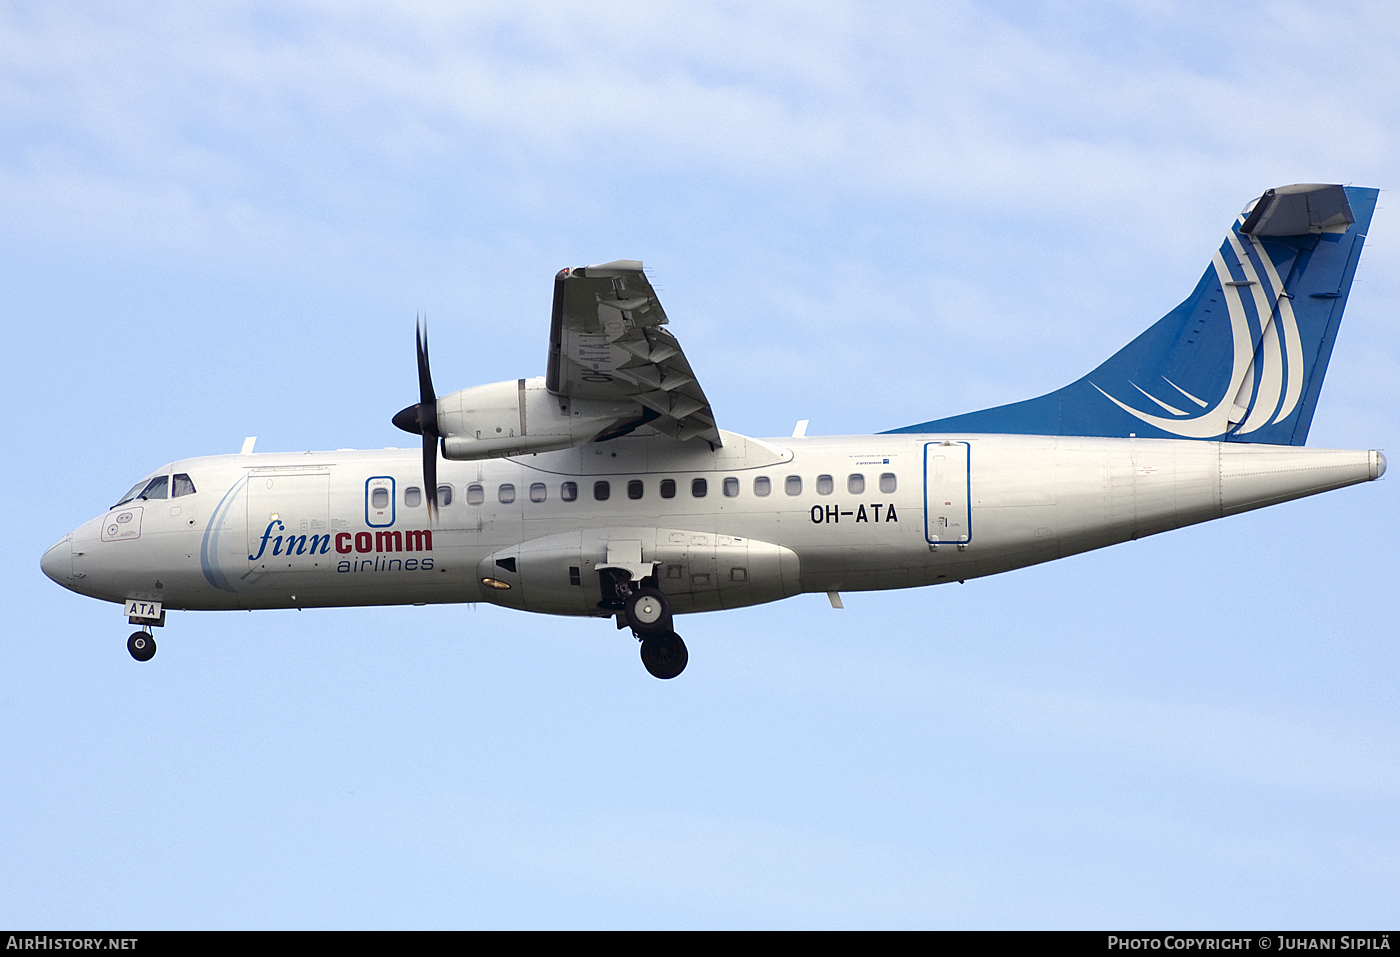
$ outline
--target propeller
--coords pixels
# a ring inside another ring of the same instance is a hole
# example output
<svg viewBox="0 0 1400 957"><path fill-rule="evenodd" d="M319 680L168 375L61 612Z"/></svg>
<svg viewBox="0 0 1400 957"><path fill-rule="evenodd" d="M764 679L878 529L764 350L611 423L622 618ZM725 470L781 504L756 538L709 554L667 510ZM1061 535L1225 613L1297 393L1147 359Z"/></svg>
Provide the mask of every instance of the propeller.
<svg viewBox="0 0 1400 957"><path fill-rule="evenodd" d="M405 408L393 416L392 423L401 430L422 435L423 463L423 476L430 518L435 519L438 511L436 465L440 436L437 420L437 400L431 379L426 330L426 320L420 328L416 320L415 327L420 401L416 404Z"/></svg>

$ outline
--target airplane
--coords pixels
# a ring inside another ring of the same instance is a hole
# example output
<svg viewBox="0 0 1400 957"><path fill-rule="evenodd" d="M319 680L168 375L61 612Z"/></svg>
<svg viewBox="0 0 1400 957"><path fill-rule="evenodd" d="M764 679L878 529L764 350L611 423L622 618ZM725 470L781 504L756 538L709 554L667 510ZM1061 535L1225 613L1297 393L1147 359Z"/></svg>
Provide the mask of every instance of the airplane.
<svg viewBox="0 0 1400 957"><path fill-rule="evenodd" d="M149 661L167 611L482 602L541 613L610 619L637 639L646 671L663 680L679 676L689 659L675 617L823 592L840 608L840 593L962 582L1381 477L1387 465L1381 452L1304 448L1378 190L1302 183L1267 191L1238 214L1189 298L1089 374L1041 397L868 435L830 436L749 437L722 430L639 261L561 269L555 277L546 374L436 395L425 329L417 330L418 402L392 416L393 425L421 437L421 455L414 449L255 454L249 438L240 453L173 461L141 479L112 508L68 533L41 557L42 572L73 592L124 605L132 658Z"/></svg>

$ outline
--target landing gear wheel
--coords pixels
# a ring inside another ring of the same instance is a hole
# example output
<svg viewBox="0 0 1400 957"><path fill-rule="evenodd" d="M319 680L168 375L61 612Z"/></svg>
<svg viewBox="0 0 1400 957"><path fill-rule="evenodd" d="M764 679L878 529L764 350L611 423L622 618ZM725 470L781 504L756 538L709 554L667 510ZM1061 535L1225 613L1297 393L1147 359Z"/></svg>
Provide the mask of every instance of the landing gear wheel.
<svg viewBox="0 0 1400 957"><path fill-rule="evenodd" d="M127 644L128 651L136 661L149 661L156 653L156 644L151 634L144 631L139 631L132 634L129 638Z"/></svg>
<svg viewBox="0 0 1400 957"><path fill-rule="evenodd" d="M669 679L678 676L684 669L688 661L688 651L681 637L675 633L670 631L644 638L641 644L640 654L643 663L649 673L658 679Z"/></svg>
<svg viewBox="0 0 1400 957"><path fill-rule="evenodd" d="M638 634L645 636L656 635L668 630L671 617L670 603L664 593L655 588L643 587L628 596L625 606L625 612L628 623Z"/></svg>

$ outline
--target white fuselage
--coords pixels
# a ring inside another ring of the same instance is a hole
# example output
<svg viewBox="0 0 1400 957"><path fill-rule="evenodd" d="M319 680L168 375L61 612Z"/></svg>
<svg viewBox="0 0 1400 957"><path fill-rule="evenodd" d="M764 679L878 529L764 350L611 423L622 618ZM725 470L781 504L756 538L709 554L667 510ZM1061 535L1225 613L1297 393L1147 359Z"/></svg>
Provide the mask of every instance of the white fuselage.
<svg viewBox="0 0 1400 957"><path fill-rule="evenodd" d="M452 494L434 521L429 518L417 449L216 456L184 460L163 470L190 476L196 491L178 498L133 500L77 528L44 555L44 572L74 591L106 600L157 600L167 609L232 609L485 601L545 613L601 616L599 566L631 567L636 578L650 570L678 613L760 604L799 593L910 587L984 576L1375 478L1386 466L1380 453L1215 442L992 435L882 435L755 440L724 432L724 445L714 451L664 439L629 438L512 458L440 463L438 482Z"/></svg>

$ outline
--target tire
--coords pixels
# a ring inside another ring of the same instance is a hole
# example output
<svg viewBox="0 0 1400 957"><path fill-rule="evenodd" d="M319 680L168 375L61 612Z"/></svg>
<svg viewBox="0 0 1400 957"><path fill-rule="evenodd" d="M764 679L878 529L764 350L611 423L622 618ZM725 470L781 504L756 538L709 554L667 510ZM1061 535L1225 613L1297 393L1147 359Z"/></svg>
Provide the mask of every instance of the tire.
<svg viewBox="0 0 1400 957"><path fill-rule="evenodd" d="M657 635L670 630L671 616L670 603L664 593L657 589L649 587L643 587L629 595L625 605L625 612L629 626L639 634L645 636Z"/></svg>
<svg viewBox="0 0 1400 957"><path fill-rule="evenodd" d="M128 651L136 661L149 661L156 653L156 644L151 634L143 631L138 631L130 636L127 642Z"/></svg>
<svg viewBox="0 0 1400 957"><path fill-rule="evenodd" d="M640 652L643 663L649 673L659 679L670 679L679 675L685 668L688 662L688 650L679 635L669 631L642 640Z"/></svg>

